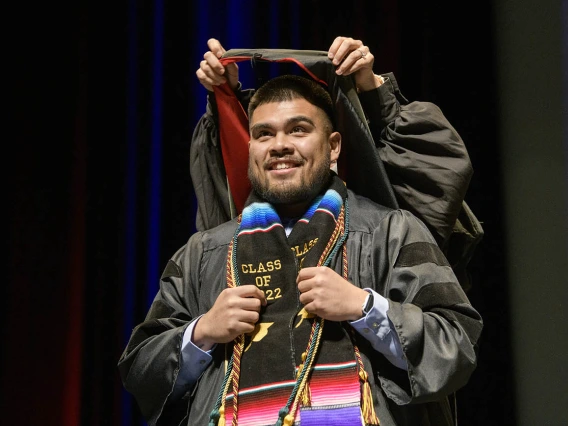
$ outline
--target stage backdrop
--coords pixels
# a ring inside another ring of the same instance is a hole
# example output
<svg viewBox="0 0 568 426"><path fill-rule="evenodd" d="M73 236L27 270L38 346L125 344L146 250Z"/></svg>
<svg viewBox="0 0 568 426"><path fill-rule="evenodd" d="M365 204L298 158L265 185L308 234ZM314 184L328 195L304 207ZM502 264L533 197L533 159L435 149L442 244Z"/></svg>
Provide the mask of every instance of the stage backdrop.
<svg viewBox="0 0 568 426"><path fill-rule="evenodd" d="M355 0L333 7L326 0L248 1L229 0L113 2L80 0L67 7L51 4L25 5L5 17L11 24L9 67L15 74L7 83L16 95L10 106L9 122L18 129L14 139L6 138L8 171L8 284L0 301L2 403L4 424L56 426L145 425L134 401L122 388L116 365L133 327L142 320L158 288L159 277L169 258L195 231L195 201L189 173L189 150L192 131L205 107L206 93L194 77L210 36L219 39L227 49L264 47L326 50L337 35L363 39L375 56L375 72L395 72L404 95L411 100L436 102L463 138L476 170L466 200L481 221L486 234L471 263L474 281L470 298L485 320L478 368L467 387L457 393L460 426L532 424L518 420L511 335L510 303L509 254L506 237L503 182L504 161L516 147L500 143L501 120L508 112L499 87L508 79L501 66L508 45L495 42L511 26L509 2L488 2L405 2L394 0ZM560 27L558 2L550 2L530 25ZM562 73L534 72L524 82L532 87ZM555 33L537 48L559 50L560 38ZM566 170L566 153L556 149L552 164ZM563 206L560 212L560 241L566 236ZM254 79L243 75L244 87L254 87Z"/></svg>

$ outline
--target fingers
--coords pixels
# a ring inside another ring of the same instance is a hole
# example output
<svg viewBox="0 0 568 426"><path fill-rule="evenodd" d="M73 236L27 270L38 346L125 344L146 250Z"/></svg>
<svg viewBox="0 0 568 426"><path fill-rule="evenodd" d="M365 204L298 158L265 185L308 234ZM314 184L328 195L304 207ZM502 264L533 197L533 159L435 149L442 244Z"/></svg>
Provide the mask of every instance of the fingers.
<svg viewBox="0 0 568 426"><path fill-rule="evenodd" d="M206 52L204 55L204 60L200 61L200 68L196 71L196 75L201 83L207 90L212 91L212 86L222 85L227 81L224 76L225 69L213 52Z"/></svg>
<svg viewBox="0 0 568 426"><path fill-rule="evenodd" d="M372 69L374 58L366 46L362 46L361 48L351 51L337 69L336 72L339 75L349 75L354 73L360 70L367 69Z"/></svg>
<svg viewBox="0 0 568 426"><path fill-rule="evenodd" d="M259 313L255 311L248 311L244 310L238 317L239 318L235 317L235 323L234 321L235 326L233 331L238 332L249 332L253 330L260 317ZM230 324L230 322L227 323Z"/></svg>
<svg viewBox="0 0 568 426"><path fill-rule="evenodd" d="M238 79L238 68L236 64L229 64L226 69L219 60L226 51L217 39L210 38L207 43L209 50L204 54L203 59L200 63L199 69L196 71L196 75L202 85L209 91L213 91L213 86L217 86L226 83L228 78L231 88L235 89Z"/></svg>
<svg viewBox="0 0 568 426"><path fill-rule="evenodd" d="M299 299L307 312L328 320L336 321L353 320L360 318L361 314L361 306L367 294L365 291L352 284L346 280L334 270L327 267L313 267L311 268L303 268L298 275L298 288L300 292Z"/></svg>
<svg viewBox="0 0 568 426"><path fill-rule="evenodd" d="M316 287L321 287L326 285L326 283L337 275L334 271L327 267L307 267L301 269L298 275L297 280L298 289L302 294Z"/></svg>
<svg viewBox="0 0 568 426"><path fill-rule="evenodd" d="M194 333L195 342L199 342L203 344L207 347L211 347L215 343L225 343L230 341L239 335L244 333L253 332L255 325L259 320L261 307L267 303L263 292L254 285L244 285L242 286L225 289L221 292L212 307L200 320L197 324Z"/></svg>
<svg viewBox="0 0 568 426"><path fill-rule="evenodd" d="M336 72L339 75L349 75L360 70L372 70L374 60L374 56L370 53L370 49L364 45L362 41L347 37L337 37L329 48L328 56L337 67Z"/></svg>
<svg viewBox="0 0 568 426"><path fill-rule="evenodd" d="M336 66L343 61L351 52L363 46L363 42L360 40L356 40L352 38L346 37L337 37L332 44L328 52L328 56Z"/></svg>
<svg viewBox="0 0 568 426"><path fill-rule="evenodd" d="M325 291L326 283L330 279L326 277L328 271L333 272L326 267L307 267L300 270L297 279L297 284L300 294L299 299L306 309L306 310L311 309L309 312L315 308L309 304L321 298L321 293Z"/></svg>
<svg viewBox="0 0 568 426"><path fill-rule="evenodd" d="M236 63L231 63L225 66L225 76L229 81L232 86L232 81L234 78L236 82L237 81L239 72L238 67Z"/></svg>
<svg viewBox="0 0 568 426"><path fill-rule="evenodd" d="M228 328L231 337L233 338L240 334L251 332L255 329L255 324L259 321L261 306L265 306L267 302L264 293L254 285L244 285L235 288L223 290L231 293L231 297L222 307L227 315L227 319L224 322Z"/></svg>
<svg viewBox="0 0 568 426"><path fill-rule="evenodd" d="M217 58L221 58L221 57L226 51L218 40L214 38L210 38L207 42L207 45L209 49Z"/></svg>
<svg viewBox="0 0 568 426"><path fill-rule="evenodd" d="M361 70L372 70L374 60L374 56L370 53L369 48L365 46L361 46L361 47L353 50L346 54L343 60L336 69L336 73L339 75L349 75Z"/></svg>
<svg viewBox="0 0 568 426"><path fill-rule="evenodd" d="M244 285L230 289L226 289L222 292L230 292L232 297L232 302L237 306L241 307L242 309L246 309L259 311L261 306L266 306L267 302L264 292L262 291L254 285Z"/></svg>

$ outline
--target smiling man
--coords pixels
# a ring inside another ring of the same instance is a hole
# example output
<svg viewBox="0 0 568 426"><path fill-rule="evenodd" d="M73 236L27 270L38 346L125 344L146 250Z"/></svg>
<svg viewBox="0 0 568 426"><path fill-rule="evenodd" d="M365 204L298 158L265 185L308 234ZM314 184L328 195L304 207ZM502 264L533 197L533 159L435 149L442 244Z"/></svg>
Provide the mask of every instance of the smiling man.
<svg viewBox="0 0 568 426"><path fill-rule="evenodd" d="M124 385L136 398L149 425L334 425L450 425L454 422L447 397L466 384L476 365L476 347L483 321L468 300L447 261L426 226L407 210L386 208L353 193L330 167L341 151L341 135L335 131L332 104L328 92L312 80L296 76L280 76L268 82L256 91L249 104L249 176L253 190L240 217L207 231L196 233L170 260L162 276L160 290L144 322L135 329L119 363ZM352 61L365 57L354 52Z"/></svg>
<svg viewBox="0 0 568 426"><path fill-rule="evenodd" d="M331 162L338 159L341 146L341 135L333 130L331 100L323 88L316 84L307 83L291 75L283 79L276 79L269 82L259 96L249 104L250 129L249 156L249 170L248 175L254 190L265 200L275 205L279 213L285 217L293 217L304 213L308 203L317 195L328 181ZM291 84L297 80L296 86ZM266 98L261 95L267 93Z"/></svg>

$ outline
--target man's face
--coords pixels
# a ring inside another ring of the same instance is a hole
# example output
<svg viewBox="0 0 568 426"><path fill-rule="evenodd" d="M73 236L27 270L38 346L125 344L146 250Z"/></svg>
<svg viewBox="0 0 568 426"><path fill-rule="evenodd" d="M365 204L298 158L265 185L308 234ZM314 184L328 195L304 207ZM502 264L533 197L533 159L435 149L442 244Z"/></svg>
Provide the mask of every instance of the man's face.
<svg viewBox="0 0 568 426"><path fill-rule="evenodd" d="M249 166L248 175L254 190L263 198L273 204L284 204L295 205L308 203L319 193L329 178L330 162L337 160L340 150L341 136L336 132L332 133L324 112L304 99L295 99L290 101L269 103L257 107L250 118Z"/></svg>

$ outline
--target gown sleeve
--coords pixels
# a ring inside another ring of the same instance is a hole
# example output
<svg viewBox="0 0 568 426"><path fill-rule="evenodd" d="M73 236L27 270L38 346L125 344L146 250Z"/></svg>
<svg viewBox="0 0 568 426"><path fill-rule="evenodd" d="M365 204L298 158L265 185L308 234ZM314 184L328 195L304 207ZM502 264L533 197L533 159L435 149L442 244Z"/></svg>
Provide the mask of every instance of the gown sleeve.
<svg viewBox="0 0 568 426"><path fill-rule="evenodd" d="M384 74L385 83L375 90L361 93L360 100L368 120L379 155L383 162L401 208L411 211L427 225L440 246L444 247L451 234L462 205L473 171L467 150L460 136L448 121L438 106L428 102L408 102L401 94L393 73Z"/></svg>
<svg viewBox="0 0 568 426"><path fill-rule="evenodd" d="M143 322L134 329L127 345L119 360L118 367L124 387L134 396L149 426L178 424L187 414L189 407L189 388L183 397L174 397L174 387L181 364L181 350L184 331L190 322L199 316L198 298L194 294L199 282L199 264L202 256L201 233L195 233L186 244L169 260L160 280L160 288Z"/></svg>
<svg viewBox="0 0 568 426"><path fill-rule="evenodd" d="M389 300L388 318L392 323L400 341L408 367L407 372L395 367L383 357L376 357L375 361L381 386L389 399L400 405L437 401L463 387L468 381L477 364L478 341L483 327L482 318L472 306L443 253L423 223L407 211L395 210L373 232L371 247L367 248L371 253L371 270L382 272L373 276L376 290ZM384 241L388 234L388 242Z"/></svg>
<svg viewBox="0 0 568 426"><path fill-rule="evenodd" d="M221 148L217 115L217 107L213 93L208 94L206 111L196 125L192 136L190 150L190 173L193 187L197 201L196 225L197 231L205 231L228 221L236 216L234 203L230 194ZM246 109L254 91L250 89L242 90L240 84L235 93L241 104Z"/></svg>

